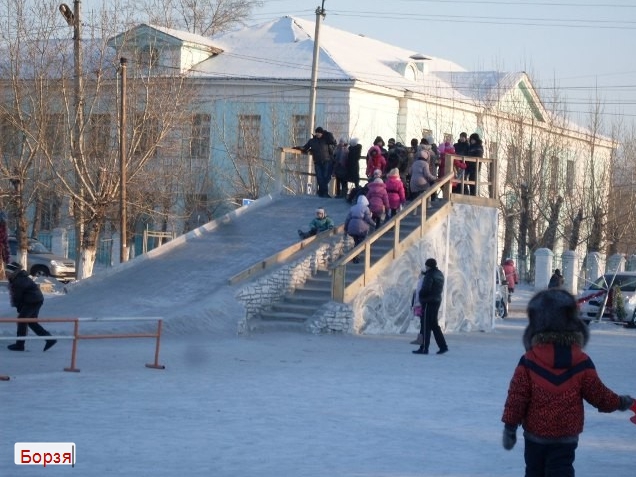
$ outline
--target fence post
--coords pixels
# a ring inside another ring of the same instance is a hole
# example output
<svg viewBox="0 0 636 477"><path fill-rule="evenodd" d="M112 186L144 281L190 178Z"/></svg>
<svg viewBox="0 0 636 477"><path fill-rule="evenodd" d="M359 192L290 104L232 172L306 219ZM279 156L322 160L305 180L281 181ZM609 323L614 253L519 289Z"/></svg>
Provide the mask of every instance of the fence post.
<svg viewBox="0 0 636 477"><path fill-rule="evenodd" d="M553 253L550 249L544 248L536 249L535 256L535 271L534 290L541 290L547 288L552 273L553 259Z"/></svg>
<svg viewBox="0 0 636 477"><path fill-rule="evenodd" d="M578 260L578 256L575 251L568 250L562 253L562 273L564 280L563 288L574 294L578 294L578 273L579 267Z"/></svg>

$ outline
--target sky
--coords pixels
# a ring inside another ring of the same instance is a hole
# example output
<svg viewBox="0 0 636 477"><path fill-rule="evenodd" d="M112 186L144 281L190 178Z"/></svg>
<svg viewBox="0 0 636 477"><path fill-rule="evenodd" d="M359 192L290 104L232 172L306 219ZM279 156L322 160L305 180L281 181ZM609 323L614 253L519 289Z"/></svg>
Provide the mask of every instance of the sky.
<svg viewBox="0 0 636 477"><path fill-rule="evenodd" d="M630 0L565 0L556 2L533 0L524 1L508 0L392 0L324 0L325 24L354 33L360 34L398 46L452 61L470 70L526 71L531 77L547 108L554 102L567 102L571 120L587 126L593 104L598 100L602 105L603 128L607 133L612 125L636 125L636 68L629 54L636 37L636 3ZM315 21L317 8L324 4L321 0L266 0L245 21L246 25L258 24L287 15ZM84 12L109 4L108 0L84 0L81 5Z"/></svg>
<svg viewBox="0 0 636 477"><path fill-rule="evenodd" d="M154 331L154 322L128 323L104 318L161 316L165 324L158 362L165 370L145 368L155 358L153 339L82 340L78 343L77 373L62 371L71 364L71 340L61 340L43 355L42 341L28 340L25 353L6 350L15 337L15 326L0 323L0 374L10 376L10 381L0 381L0 476L80 476L233 477L239 475L265 477L507 477L523 474L523 438L510 453L501 447L501 416L510 379L523 350L521 340L526 321L523 310L534 291L527 283L516 286L508 320L497 320L491 332L447 333L448 354L412 355L414 333L395 335L319 335L277 331L237 335L237 329L244 312L234 298L238 286L228 286L228 277L297 240L298 217L309 219L319 198L300 197L270 206L261 198L236 219L214 228L208 224L157 249L153 253L101 271L94 277L47 294L39 317L99 317L102 321L80 325L81 334ZM629 421L632 412L601 414L586 405L586 428L580 439L575 466L584 477L633 477L636 452L636 426ZM636 330L603 323L593 325L588 350L605 384L620 394L635 394ZM70 442L76 444L76 468L15 466L13 444L25 442ZM0 285L0 317L15 316L6 288ZM45 324L55 335L70 335L70 324ZM334 198L327 206L337 218L348 206Z"/></svg>
<svg viewBox="0 0 636 477"><path fill-rule="evenodd" d="M608 2L597 0L535 1L497 0L487 1L420 0L324 0L325 24L426 54L451 60L470 70L527 71L531 76L535 87L543 94L544 102L549 103L556 88L559 97L566 97L574 120L581 111L586 117L597 94L604 105L603 116L607 124L623 120L636 122L636 67L628 54L636 38L636 2L624 0L612 0ZM318 0L267 0L264 7L255 11L251 21L256 23L280 16L289 15L315 20L315 10L323 4Z"/></svg>

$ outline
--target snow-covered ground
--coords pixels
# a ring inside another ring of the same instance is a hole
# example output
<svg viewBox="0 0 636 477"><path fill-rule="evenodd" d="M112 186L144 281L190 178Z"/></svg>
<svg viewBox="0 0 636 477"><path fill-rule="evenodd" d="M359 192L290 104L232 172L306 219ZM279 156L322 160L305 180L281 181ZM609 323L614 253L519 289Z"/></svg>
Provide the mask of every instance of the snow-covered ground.
<svg viewBox="0 0 636 477"><path fill-rule="evenodd" d="M328 477L483 476L523 475L523 441L510 452L501 448L501 413L510 378L522 351L521 336L526 321L521 310L533 291L521 285L515 294L512 318L499 322L494 332L447 335L450 352L442 356L411 354L410 336L318 336L290 333L270 333L239 337L226 333L170 333L163 339L160 360L166 370L147 369L143 364L152 362L154 349L152 339L81 341L78 354L79 374L62 371L70 362L70 341L60 342L44 355L41 342L27 341L28 351L20 354L0 348L0 374L9 374L12 380L0 383L0 476L81 475L85 477L114 475L131 476L323 476ZM586 428L582 434L575 464L578 476L633 476L636 463L636 427L627 419L631 413L600 414L587 405ZM636 394L636 331L605 324L594 326L588 350L606 384L618 392ZM13 464L14 442L75 442L77 461L75 468L20 466ZM0 314L14 316L10 310L0 288Z"/></svg>

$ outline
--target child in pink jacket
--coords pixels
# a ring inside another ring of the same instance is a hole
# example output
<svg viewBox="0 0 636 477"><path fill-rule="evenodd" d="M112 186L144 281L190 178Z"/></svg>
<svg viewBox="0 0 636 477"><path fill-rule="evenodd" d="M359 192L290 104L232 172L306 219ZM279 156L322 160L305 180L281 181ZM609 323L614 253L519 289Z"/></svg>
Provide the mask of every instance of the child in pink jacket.
<svg viewBox="0 0 636 477"><path fill-rule="evenodd" d="M400 177L398 168L394 168L389 171L385 185L388 195L389 209L387 213L387 218L393 217L405 202L405 192L404 185Z"/></svg>

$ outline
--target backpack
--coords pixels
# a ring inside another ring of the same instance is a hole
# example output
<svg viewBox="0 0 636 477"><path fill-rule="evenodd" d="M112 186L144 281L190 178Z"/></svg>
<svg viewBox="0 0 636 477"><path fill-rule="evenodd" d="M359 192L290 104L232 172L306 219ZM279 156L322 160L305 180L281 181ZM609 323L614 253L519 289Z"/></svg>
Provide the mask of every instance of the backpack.
<svg viewBox="0 0 636 477"><path fill-rule="evenodd" d="M408 151L401 143L397 143L394 149L394 153L399 157L397 166L401 174L407 172L408 162Z"/></svg>
<svg viewBox="0 0 636 477"><path fill-rule="evenodd" d="M352 204L356 204L357 200L360 195L365 195L365 197L368 191L368 187L365 185L364 187L360 187L360 186L352 188L349 192L346 199L348 203Z"/></svg>
<svg viewBox="0 0 636 477"><path fill-rule="evenodd" d="M333 158L336 149L337 143L332 133L328 131L323 131L323 136L328 145L328 149L330 157Z"/></svg>

